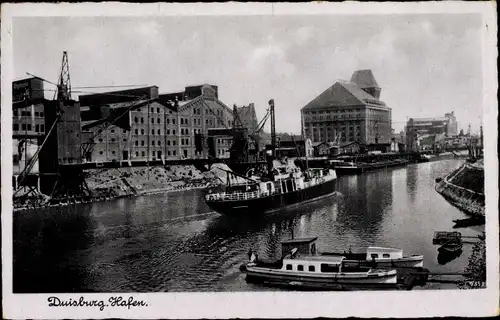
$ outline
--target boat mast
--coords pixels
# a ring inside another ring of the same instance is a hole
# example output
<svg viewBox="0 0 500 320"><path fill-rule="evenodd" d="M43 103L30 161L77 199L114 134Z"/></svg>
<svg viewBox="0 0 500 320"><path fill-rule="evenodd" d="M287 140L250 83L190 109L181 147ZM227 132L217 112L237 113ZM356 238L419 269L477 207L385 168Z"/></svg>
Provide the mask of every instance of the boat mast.
<svg viewBox="0 0 500 320"><path fill-rule="evenodd" d="M306 169L306 173L308 170L308 161L307 138L305 132L304 116L302 113L302 134L304 143L305 151Z"/></svg>

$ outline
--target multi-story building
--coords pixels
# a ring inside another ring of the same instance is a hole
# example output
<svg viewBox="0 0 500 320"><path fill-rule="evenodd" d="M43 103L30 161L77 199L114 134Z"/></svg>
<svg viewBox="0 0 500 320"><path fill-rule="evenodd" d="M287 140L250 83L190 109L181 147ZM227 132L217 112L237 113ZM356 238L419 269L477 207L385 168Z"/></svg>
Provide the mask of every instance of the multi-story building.
<svg viewBox="0 0 500 320"><path fill-rule="evenodd" d="M458 135L458 125L453 111L450 113L446 113L444 117L428 118L410 118L405 126L406 144L409 150L414 151L418 151L420 144L418 140L424 137L432 135L444 135L448 137L453 137Z"/></svg>
<svg viewBox="0 0 500 320"><path fill-rule="evenodd" d="M350 81L338 81L301 109L302 124L305 135L314 142L335 142L338 137L341 144L346 144L357 142L362 144L391 143L391 110L380 98L381 89L375 79L371 70L357 70L352 76Z"/></svg>
<svg viewBox="0 0 500 320"><path fill-rule="evenodd" d="M12 82L13 116L12 120L13 138L13 174L20 174L36 151L39 145L42 141L46 131L45 122L45 106L47 102L44 98L44 91L43 80L36 78L35 77ZM32 167L32 172L38 172L38 162Z"/></svg>
<svg viewBox="0 0 500 320"><path fill-rule="evenodd" d="M192 158L206 154L207 150L197 150L195 144L195 135L202 135L206 137L208 128L232 125L232 111L225 105L217 99L217 90L215 86L204 85L185 88L186 92L167 94L158 94L158 87L154 86L143 88L94 95L80 96L80 103L86 107L82 110L83 130L93 131L94 140L88 144L93 146L87 153L86 161L112 161L135 160L147 161L151 160Z"/></svg>

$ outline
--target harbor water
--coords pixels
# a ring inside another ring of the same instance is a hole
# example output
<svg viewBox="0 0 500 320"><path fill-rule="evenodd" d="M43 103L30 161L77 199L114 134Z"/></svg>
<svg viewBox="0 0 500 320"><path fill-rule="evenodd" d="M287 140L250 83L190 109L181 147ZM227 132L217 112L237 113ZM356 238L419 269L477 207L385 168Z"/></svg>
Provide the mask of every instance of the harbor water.
<svg viewBox="0 0 500 320"><path fill-rule="evenodd" d="M294 237L318 237L317 247L321 251L361 251L371 245L401 248L405 254L424 254L424 267L436 272L464 272L472 248L472 244L465 244L461 255L452 259L442 259L432 241L434 231L459 231L466 236L478 236L485 227L476 227L454 230L452 220L467 217L434 191L435 178L443 176L462 164L458 159L409 165L405 167L380 170L357 175L338 177L337 195L270 217L250 217L243 219L231 219L214 212L205 205L202 190L194 190L62 207L19 212L14 215L13 276L14 293L97 292L233 291L252 291L277 290L247 283L238 266L248 259L247 253L251 247L262 258L279 258L281 254L280 241ZM449 288L450 284L427 284L423 289Z"/></svg>

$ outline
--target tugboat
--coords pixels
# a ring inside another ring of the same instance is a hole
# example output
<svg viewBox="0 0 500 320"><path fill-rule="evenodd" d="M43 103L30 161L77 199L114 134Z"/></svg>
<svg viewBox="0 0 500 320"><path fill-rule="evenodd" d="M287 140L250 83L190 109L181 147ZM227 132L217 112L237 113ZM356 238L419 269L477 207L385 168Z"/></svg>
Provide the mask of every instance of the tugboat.
<svg viewBox="0 0 500 320"><path fill-rule="evenodd" d="M350 252L346 253L335 253L325 252L321 255L332 256L342 256L346 257L345 264L364 265L371 265L379 268L383 267L408 268L414 268L423 267L423 255L419 255L403 256L403 250L394 248L376 247L368 247L366 252L358 253L354 253Z"/></svg>
<svg viewBox="0 0 500 320"><path fill-rule="evenodd" d="M282 253L290 252L281 259L274 261L261 261L252 253L250 262L241 266L241 270L246 272L246 281L250 283L259 283L267 285L296 289L323 290L384 289L394 289L398 287L397 271L393 269L379 269L363 266L354 266L346 264L344 256L328 256L316 255L315 238L298 239L282 242Z"/></svg>
<svg viewBox="0 0 500 320"><path fill-rule="evenodd" d="M267 174L260 177L249 177L228 171L228 183L230 174L244 179L245 183L228 184L224 192L212 193L205 195L205 201L209 207L218 212L225 215L254 214L267 214L318 200L333 194L336 190L336 172L332 169L309 169L307 165L304 172L297 168L292 168L285 166L273 167L273 157L268 157L267 166ZM270 99L269 103L272 117L274 118L274 101Z"/></svg>

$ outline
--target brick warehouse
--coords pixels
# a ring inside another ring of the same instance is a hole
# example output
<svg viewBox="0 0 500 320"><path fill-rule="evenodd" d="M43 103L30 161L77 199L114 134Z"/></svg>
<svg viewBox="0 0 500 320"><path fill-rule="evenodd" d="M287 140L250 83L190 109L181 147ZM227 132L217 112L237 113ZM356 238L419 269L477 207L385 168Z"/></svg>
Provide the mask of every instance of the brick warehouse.
<svg viewBox="0 0 500 320"><path fill-rule="evenodd" d="M354 72L350 81L338 81L301 109L301 115L304 133L314 142L334 142L339 135L341 144L346 144L357 142L364 144L383 143L391 143L391 110L384 102L379 100L381 91L375 79L371 70L359 70Z"/></svg>
<svg viewBox="0 0 500 320"><path fill-rule="evenodd" d="M184 92L165 94L158 94L158 87L154 86L143 88L80 96L80 102L82 106L82 130L91 132L95 139L87 143L95 145L86 152L86 161L99 162L107 161L136 160L182 159L200 157L206 157L208 153L207 148L196 148L195 135L207 136L209 128L231 127L233 119L232 111L218 99L218 91L216 86L208 85L186 87ZM103 130L106 123L113 123L104 130Z"/></svg>

